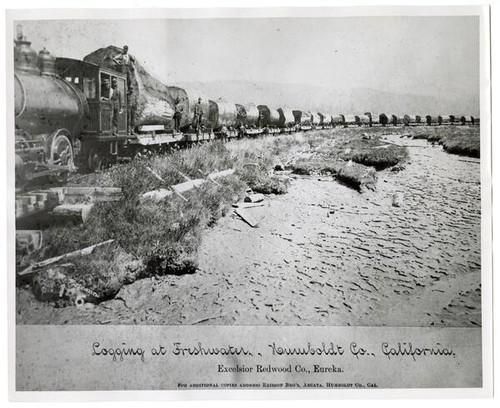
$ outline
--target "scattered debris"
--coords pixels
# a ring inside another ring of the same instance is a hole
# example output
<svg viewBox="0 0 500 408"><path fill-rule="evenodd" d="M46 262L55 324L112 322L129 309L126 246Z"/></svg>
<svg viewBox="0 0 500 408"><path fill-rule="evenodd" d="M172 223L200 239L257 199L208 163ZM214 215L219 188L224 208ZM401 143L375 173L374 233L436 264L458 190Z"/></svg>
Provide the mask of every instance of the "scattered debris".
<svg viewBox="0 0 500 408"><path fill-rule="evenodd" d="M406 169L406 166L403 164L400 164L393 166L391 169L392 172L397 172L402 171Z"/></svg>
<svg viewBox="0 0 500 408"><path fill-rule="evenodd" d="M34 273L43 268L50 265L61 261L65 259L69 259L78 256L91 254L96 248L106 246L111 244L115 240L111 239L85 248L52 258L32 264L32 265L17 274L21 277L26 276Z"/></svg>
<svg viewBox="0 0 500 408"><path fill-rule="evenodd" d="M274 166L274 171L284 171L285 169L285 165L284 167L283 163L279 162Z"/></svg>
<svg viewBox="0 0 500 408"><path fill-rule="evenodd" d="M258 203L264 201L265 197L264 195L259 193L260 194L249 194L244 198L244 202L251 203Z"/></svg>
<svg viewBox="0 0 500 408"><path fill-rule="evenodd" d="M243 202L239 202L241 203L237 203L233 204L233 207L238 208L251 208L264 206L266 204L263 202L253 203Z"/></svg>
<svg viewBox="0 0 500 408"><path fill-rule="evenodd" d="M43 232L39 230L16 230L16 253L28 255L38 250L42 247L43 243Z"/></svg>
<svg viewBox="0 0 500 408"><path fill-rule="evenodd" d="M239 216L247 223L253 228L257 228L259 226L258 225L257 221L254 220L248 212L241 208L236 208L235 211L235 213Z"/></svg>
<svg viewBox="0 0 500 408"><path fill-rule="evenodd" d="M401 207L403 202L403 194L401 193L394 193L392 197L392 206L395 207Z"/></svg>

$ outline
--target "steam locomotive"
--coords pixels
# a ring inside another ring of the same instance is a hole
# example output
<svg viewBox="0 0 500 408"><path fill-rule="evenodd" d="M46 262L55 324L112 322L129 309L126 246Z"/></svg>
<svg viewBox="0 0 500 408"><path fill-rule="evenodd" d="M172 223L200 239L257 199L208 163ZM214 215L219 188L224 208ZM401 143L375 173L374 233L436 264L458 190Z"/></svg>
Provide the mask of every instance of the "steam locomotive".
<svg viewBox="0 0 500 408"><path fill-rule="evenodd" d="M374 115L368 112L363 115L332 115L284 108L274 109L266 105L240 104L222 99L210 100L197 92L174 87L167 87L159 82L153 85L136 87L133 93L129 92L127 74L116 71L115 67L87 58L80 60L53 57L45 48L38 53L31 48L31 43L23 35L22 28L18 25L14 50L16 187L20 187L32 181L45 176L62 178L74 169L96 171L121 159L129 159L145 149L163 149L169 146L210 140L220 137L231 137L306 131L314 128L329 129L337 126L410 125L418 122L427 125L458 122L453 115L445 120L428 116L425 122L418 117L387 115ZM122 99L122 112L118 116L117 129L113 128L113 102L104 97L105 83L115 82ZM180 133L173 129L173 98L180 98L186 108ZM194 127L192 121L192 107L202 96L204 116L200 126ZM474 123L472 117L461 117L462 124Z"/></svg>
<svg viewBox="0 0 500 408"><path fill-rule="evenodd" d="M85 61L63 58L54 58L45 48L38 53L31 48L31 43L22 35L22 29L18 27L14 50L16 184L20 185L36 178L50 175L61 176L77 168L98 171L105 165L126 157L132 157L143 148L159 148L171 145L214 139L223 128L228 137L266 133L295 129L297 120L305 130L310 124L310 119L299 111L273 110L264 105L250 105L236 104L222 100L216 101L204 99L203 108L208 114L203 119L202 126L194 132L190 124L183 126L183 132L179 134L172 129L172 105L155 97L156 108L161 107L162 113L151 118L151 114L137 123L134 129L130 129L130 115L120 112L117 129L113 129L112 121L113 111L112 102L103 97L104 83L114 81L122 97L123 111L130 112L133 104L128 91L126 75L108 67ZM185 99L188 106L192 106L200 94L195 91L189 91L177 88L176 93Z"/></svg>

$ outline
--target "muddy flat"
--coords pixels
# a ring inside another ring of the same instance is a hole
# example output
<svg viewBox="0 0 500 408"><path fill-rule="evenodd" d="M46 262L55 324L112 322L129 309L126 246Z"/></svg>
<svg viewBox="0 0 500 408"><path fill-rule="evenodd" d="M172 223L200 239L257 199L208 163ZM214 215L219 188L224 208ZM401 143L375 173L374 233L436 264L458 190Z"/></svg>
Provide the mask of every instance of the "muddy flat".
<svg viewBox="0 0 500 408"><path fill-rule="evenodd" d="M481 326L480 208L480 160L446 154L440 146L432 146L423 140L402 139L388 136L388 142L409 145L410 163L403 172L379 171L377 191L362 194L333 180L323 177L295 177L287 194L267 197L264 206L245 209L260 226L254 229L235 214L227 215L205 233L199 255L199 270L193 275L166 276L140 280L123 288L115 299L83 308L69 307L58 309L35 300L29 291L18 289L18 324L189 324L254 325ZM393 206L394 194L398 198L400 206Z"/></svg>

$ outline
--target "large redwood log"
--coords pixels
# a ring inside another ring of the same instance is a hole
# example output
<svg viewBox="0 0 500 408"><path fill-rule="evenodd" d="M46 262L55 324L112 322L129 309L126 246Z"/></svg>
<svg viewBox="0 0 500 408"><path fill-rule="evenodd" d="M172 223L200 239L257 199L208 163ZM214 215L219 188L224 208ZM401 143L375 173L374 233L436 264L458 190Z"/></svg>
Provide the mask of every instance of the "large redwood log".
<svg viewBox="0 0 500 408"><path fill-rule="evenodd" d="M185 130L193 124L194 114L194 105L198 102L198 98L202 98L202 107L203 113L201 125L207 128L214 128L218 126L218 111L216 102L212 101L198 90L187 90L179 87L169 86L156 77L143 65L136 58L132 56L130 75L131 77L132 92L129 96L129 102L132 108L134 126L149 125L164 125L168 128L173 128L174 101L179 97L182 113L180 127ZM116 70L112 59L121 52L121 48L112 46L96 50L84 57L84 61L90 62Z"/></svg>
<svg viewBox="0 0 500 408"><path fill-rule="evenodd" d="M135 126L146 125L164 125L171 126L174 112L173 107L173 99L167 86L152 74L135 58L132 55L133 61L131 64L131 82L133 91L130 95L130 104L132 108L133 116L133 122ZM113 58L120 53L123 49L113 46L99 49L84 57L84 61L90 62L113 69L116 69L113 62Z"/></svg>

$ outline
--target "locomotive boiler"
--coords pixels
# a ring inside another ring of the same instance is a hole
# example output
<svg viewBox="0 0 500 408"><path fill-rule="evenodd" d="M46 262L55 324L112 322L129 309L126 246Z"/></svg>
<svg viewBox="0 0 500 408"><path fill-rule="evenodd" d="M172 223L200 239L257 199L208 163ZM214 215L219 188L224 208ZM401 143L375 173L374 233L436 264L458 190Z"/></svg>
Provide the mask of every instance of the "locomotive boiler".
<svg viewBox="0 0 500 408"><path fill-rule="evenodd" d="M74 169L74 152L78 152L79 146L75 141L74 136L80 134L84 125L84 120L88 113L88 107L87 100L76 87L57 76L55 70L55 59L48 51L44 49L38 53L31 48L31 43L23 36L22 31L18 28L14 51L15 142L16 186L20 187L36 177L51 175L59 177Z"/></svg>

